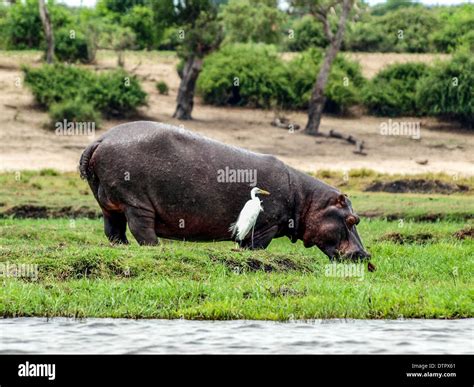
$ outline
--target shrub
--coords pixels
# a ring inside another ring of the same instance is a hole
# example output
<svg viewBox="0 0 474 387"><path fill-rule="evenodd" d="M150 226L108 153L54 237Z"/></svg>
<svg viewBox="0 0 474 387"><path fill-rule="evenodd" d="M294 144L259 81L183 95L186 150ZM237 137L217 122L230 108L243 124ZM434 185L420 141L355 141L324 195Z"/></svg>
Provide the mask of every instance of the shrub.
<svg viewBox="0 0 474 387"><path fill-rule="evenodd" d="M421 113L416 105L416 84L419 79L426 76L428 72L427 66L422 63L407 63L403 64L393 64L380 71L368 84L364 90L363 95L363 100L370 113L382 116L417 115Z"/></svg>
<svg viewBox="0 0 474 387"><path fill-rule="evenodd" d="M126 117L132 115L136 112L136 107L146 104L146 94L142 89L136 77L129 75L125 70L118 70L105 73L99 75L97 81L90 87L89 94L89 98L98 109L107 116Z"/></svg>
<svg viewBox="0 0 474 387"><path fill-rule="evenodd" d="M156 32L156 27L153 18L153 12L151 8L146 6L138 5L130 9L122 18L122 25L125 27L129 27L135 34L136 38L135 42L138 49L151 49L155 47L157 39Z"/></svg>
<svg viewBox="0 0 474 387"><path fill-rule="evenodd" d="M343 44L343 49L349 51L378 52L385 52L396 51L393 43L382 26L371 22L358 22L356 23L349 23L347 29L348 29Z"/></svg>
<svg viewBox="0 0 474 387"><path fill-rule="evenodd" d="M325 112L340 113L345 113L349 107L359 102L360 98L360 94L359 90L364 86L365 80L361 74L360 65L356 62L350 61L342 55L338 55L332 66L325 93L327 98L325 108ZM292 90L291 94L293 98L290 104L292 108L306 109L308 104L319 69L323 59L323 51L316 49L310 49L298 56L288 63L287 70L287 74Z"/></svg>
<svg viewBox="0 0 474 387"><path fill-rule="evenodd" d="M136 108L145 103L146 95L136 78L127 74L124 70L120 70L104 73L98 75L91 71L70 65L44 65L39 68L32 69L27 67L23 68L25 75L25 82L31 89L38 103L44 107L49 108L54 104L74 100L88 101L94 108L107 115L116 116L127 116L135 112Z"/></svg>
<svg viewBox="0 0 474 387"><path fill-rule="evenodd" d="M156 84L156 87L159 93L159 94L164 95L168 95L169 91L169 88L166 82L162 81L158 81Z"/></svg>
<svg viewBox="0 0 474 387"><path fill-rule="evenodd" d="M312 47L325 47L328 43L323 31L322 24L309 15L305 15L304 17L295 21L294 22L291 28L294 34L293 38L288 38L287 48L291 51L303 51Z"/></svg>
<svg viewBox="0 0 474 387"><path fill-rule="evenodd" d="M67 28L63 28L54 32L55 38L55 54L57 59L61 61L74 62L79 61L83 63L88 63L91 61L89 45L86 37L82 32Z"/></svg>
<svg viewBox="0 0 474 387"><path fill-rule="evenodd" d="M436 50L443 52L452 52L466 39L468 34L474 30L474 5L470 4L465 4L467 5L456 7L451 7L441 8L439 12L439 18L442 24L440 28L435 31L431 36L431 40Z"/></svg>
<svg viewBox="0 0 474 387"><path fill-rule="evenodd" d="M100 114L91 103L86 102L78 98L77 99L54 103L49 110L49 115L51 119L51 124L53 128L57 122L63 122L63 120L67 120L67 122L89 122L94 123L97 129L100 125Z"/></svg>
<svg viewBox="0 0 474 387"><path fill-rule="evenodd" d="M227 4L223 6L220 14L224 28L225 34L225 41L231 43L236 43L259 42L269 44L275 44L279 43L283 35L283 25L287 16L275 4L271 4L267 1L259 0L230 0Z"/></svg>
<svg viewBox="0 0 474 387"><path fill-rule="evenodd" d="M381 16L371 16L358 23L353 24L349 24L344 46L345 50L351 50L383 52L428 52L432 51L432 46L430 43L430 34L441 25L434 12L422 7L403 7L392 11L388 12Z"/></svg>
<svg viewBox="0 0 474 387"><path fill-rule="evenodd" d="M24 67L23 69L25 76L24 80L25 84L29 86L37 102L43 107L48 108L51 104L86 96L90 85L94 83L96 79L95 74L87 70L73 66L57 64L51 65L46 64L41 67L35 68Z"/></svg>
<svg viewBox="0 0 474 387"><path fill-rule="evenodd" d="M180 43L179 34L179 28L174 26L166 28L163 32L163 35L159 44L158 47L159 50L176 50Z"/></svg>
<svg viewBox="0 0 474 387"><path fill-rule="evenodd" d="M420 80L417 86L416 100L420 107L425 113L449 118L453 118L466 124L472 129L474 122L474 100L473 96L474 84L474 59L469 50L463 50L456 53L451 61L437 63L428 76Z"/></svg>
<svg viewBox="0 0 474 387"><path fill-rule="evenodd" d="M285 65L278 57L274 47L260 44L231 44L205 58L202 71L197 82L197 91L202 96L205 103L217 105L232 105L260 107L269 107L277 103L284 104L291 100L291 90L286 73Z"/></svg>
<svg viewBox="0 0 474 387"><path fill-rule="evenodd" d="M44 33L39 13L38 0L26 0L25 2L21 1L17 1L8 8L8 12L4 28L8 43L7 46L10 49L25 49L40 48L44 43ZM68 10L63 6L57 5L52 1L48 3L48 9L50 13L52 22L54 29L58 29L64 26L72 23L72 18Z"/></svg>

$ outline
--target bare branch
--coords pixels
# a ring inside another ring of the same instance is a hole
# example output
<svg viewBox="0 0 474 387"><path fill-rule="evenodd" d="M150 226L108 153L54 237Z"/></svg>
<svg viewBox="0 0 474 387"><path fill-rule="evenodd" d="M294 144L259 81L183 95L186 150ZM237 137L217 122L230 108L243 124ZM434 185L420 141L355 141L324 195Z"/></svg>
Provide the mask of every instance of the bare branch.
<svg viewBox="0 0 474 387"><path fill-rule="evenodd" d="M326 12L321 10L317 10L315 16L317 18L322 22L324 30L324 32L327 38L330 42L332 42L334 38L329 22L327 18L327 14Z"/></svg>

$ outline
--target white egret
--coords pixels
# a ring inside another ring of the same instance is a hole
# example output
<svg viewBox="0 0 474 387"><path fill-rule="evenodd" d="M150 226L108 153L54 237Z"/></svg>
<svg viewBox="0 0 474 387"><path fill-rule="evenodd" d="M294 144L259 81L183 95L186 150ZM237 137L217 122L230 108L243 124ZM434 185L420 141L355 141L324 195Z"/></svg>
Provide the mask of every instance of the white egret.
<svg viewBox="0 0 474 387"><path fill-rule="evenodd" d="M229 229L232 233L232 237L236 236L237 241L242 241L248 234L252 229L252 247L253 245L253 234L255 225L259 214L263 209L261 205L261 200L255 195L259 194L266 195L270 195L269 192L256 187L251 190L251 200L247 201L240 213L238 218L236 222L231 225Z"/></svg>

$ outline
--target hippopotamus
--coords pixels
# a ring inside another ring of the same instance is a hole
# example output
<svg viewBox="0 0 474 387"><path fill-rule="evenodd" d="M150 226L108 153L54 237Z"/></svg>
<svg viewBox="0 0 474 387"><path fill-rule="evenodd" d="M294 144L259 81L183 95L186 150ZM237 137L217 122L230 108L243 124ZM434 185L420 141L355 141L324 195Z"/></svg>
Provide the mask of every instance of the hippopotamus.
<svg viewBox="0 0 474 387"><path fill-rule="evenodd" d="M273 239L286 236L293 242L301 240L306 248L316 246L331 259L339 258L362 259L369 257L358 234L356 227L360 220L354 211L348 197L335 188L287 165L272 155L255 153L238 147L228 145L172 125L146 121L138 121L119 125L109 130L86 148L81 156L79 168L82 178L86 179L103 213L105 234L112 243L128 243L126 232L127 223L131 233L140 245L156 245L159 237L187 241L222 241L233 240L229 227L237 218L241 210L249 198L251 189L257 185L271 194L262 198L263 210L256 221L252 241L248 237L239 242L241 248L258 249L266 248Z"/></svg>

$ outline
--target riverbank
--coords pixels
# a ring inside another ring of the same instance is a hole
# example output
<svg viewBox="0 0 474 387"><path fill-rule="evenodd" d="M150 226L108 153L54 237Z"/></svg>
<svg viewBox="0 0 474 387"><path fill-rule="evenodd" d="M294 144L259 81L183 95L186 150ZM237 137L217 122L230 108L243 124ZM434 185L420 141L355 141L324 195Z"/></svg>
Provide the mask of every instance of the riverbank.
<svg viewBox="0 0 474 387"><path fill-rule="evenodd" d="M76 174L45 170L38 172L0 173L0 199L0 317L40 316L137 318L236 319L276 320L345 318L366 319L431 318L448 319L474 317L471 298L474 248L472 225L474 209L472 179L453 180L447 175L422 175L414 179L378 174L368 170L352 171L345 176L322 170L318 176L348 193L356 210L364 216L358 228L365 246L373 254L371 261L378 269L369 273L366 263L332 264L317 248L305 249L300 242L293 244L286 238L275 239L266 251L241 251L232 242L198 243L163 240L158 247L140 247L131 236L129 246L111 246L105 237L97 205L86 184ZM418 191L405 193L372 192L368 189L387 191Z"/></svg>

